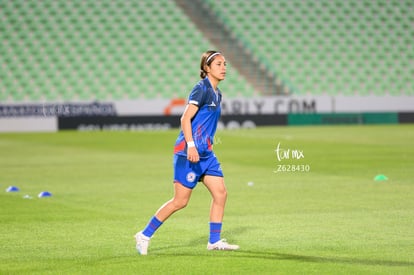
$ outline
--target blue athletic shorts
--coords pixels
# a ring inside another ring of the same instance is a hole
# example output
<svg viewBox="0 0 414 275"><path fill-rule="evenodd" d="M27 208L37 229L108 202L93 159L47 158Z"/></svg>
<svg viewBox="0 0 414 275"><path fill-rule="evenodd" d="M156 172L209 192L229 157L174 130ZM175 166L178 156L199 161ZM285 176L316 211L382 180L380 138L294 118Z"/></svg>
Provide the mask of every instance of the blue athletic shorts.
<svg viewBox="0 0 414 275"><path fill-rule="evenodd" d="M186 156L174 155L174 183L178 182L188 188L192 189L196 186L198 182L202 180L205 175L209 175L214 176L223 177L223 173L219 162L214 154L211 154L211 156L204 158L200 158L200 161L196 163L193 163L188 160Z"/></svg>

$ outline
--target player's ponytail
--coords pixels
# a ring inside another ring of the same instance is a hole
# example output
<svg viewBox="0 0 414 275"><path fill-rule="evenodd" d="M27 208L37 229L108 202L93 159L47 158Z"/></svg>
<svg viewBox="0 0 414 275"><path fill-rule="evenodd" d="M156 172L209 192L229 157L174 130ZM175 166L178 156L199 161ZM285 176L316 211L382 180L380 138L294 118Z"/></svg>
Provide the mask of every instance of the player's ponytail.
<svg viewBox="0 0 414 275"><path fill-rule="evenodd" d="M209 50L202 54L200 65L200 75L201 79L203 79L207 76L206 67L206 66L210 66L210 65L214 59L217 55L221 54L220 52L212 50Z"/></svg>

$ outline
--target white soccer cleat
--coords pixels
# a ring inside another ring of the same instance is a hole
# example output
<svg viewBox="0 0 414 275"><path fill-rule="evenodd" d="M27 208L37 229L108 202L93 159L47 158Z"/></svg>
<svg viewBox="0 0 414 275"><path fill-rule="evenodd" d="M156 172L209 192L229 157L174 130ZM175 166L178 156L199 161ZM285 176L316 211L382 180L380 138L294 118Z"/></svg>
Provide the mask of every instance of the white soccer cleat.
<svg viewBox="0 0 414 275"><path fill-rule="evenodd" d="M150 238L142 234L142 232L138 232L135 236L136 244L136 248L139 254L142 255L147 255L148 245L149 247Z"/></svg>
<svg viewBox="0 0 414 275"><path fill-rule="evenodd" d="M228 242L224 239L222 239L213 244L209 243L208 242L207 249L208 250L235 250L239 249L239 247L238 245L234 245L227 243Z"/></svg>

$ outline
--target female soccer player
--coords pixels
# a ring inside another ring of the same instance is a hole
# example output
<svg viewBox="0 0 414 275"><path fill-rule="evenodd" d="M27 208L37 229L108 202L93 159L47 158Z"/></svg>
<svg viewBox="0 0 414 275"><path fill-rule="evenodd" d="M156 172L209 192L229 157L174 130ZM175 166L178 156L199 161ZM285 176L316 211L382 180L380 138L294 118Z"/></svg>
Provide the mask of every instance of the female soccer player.
<svg viewBox="0 0 414 275"><path fill-rule="evenodd" d="M185 207L189 201L193 189L201 180L212 195L212 202L210 212L210 234L207 246L207 250L236 250L240 246L229 244L221 237L221 230L227 193L220 164L212 150L213 141L221 111L221 93L217 86L226 77L226 59L219 51L208 51L202 54L200 65L200 75L201 79L194 87L190 93L188 103L181 117L181 130L175 144L174 153L174 197L161 206L142 231L135 235L137 251L142 255L146 255L150 239L157 229L175 212Z"/></svg>

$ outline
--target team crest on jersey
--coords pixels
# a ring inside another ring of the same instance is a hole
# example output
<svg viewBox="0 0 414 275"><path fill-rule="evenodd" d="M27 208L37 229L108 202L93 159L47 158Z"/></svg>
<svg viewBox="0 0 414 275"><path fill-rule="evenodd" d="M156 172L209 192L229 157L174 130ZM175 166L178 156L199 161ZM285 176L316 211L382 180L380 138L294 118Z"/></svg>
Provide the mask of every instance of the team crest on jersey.
<svg viewBox="0 0 414 275"><path fill-rule="evenodd" d="M186 177L186 180L189 182L194 182L196 178L196 174L193 172L189 172Z"/></svg>

